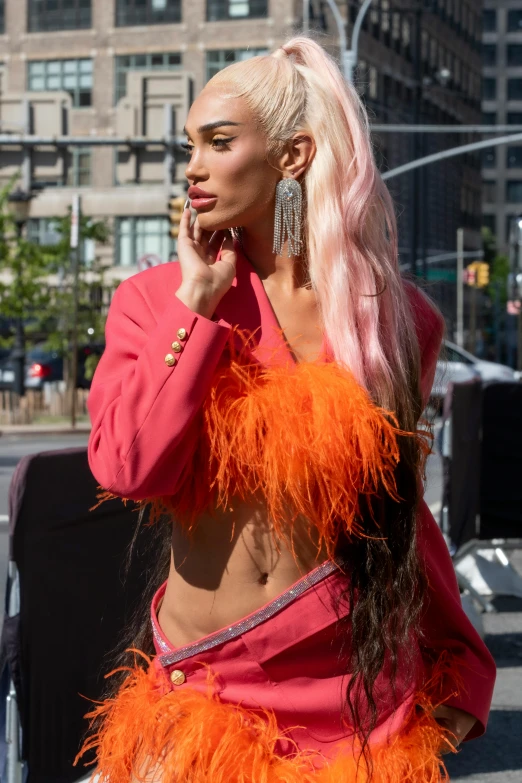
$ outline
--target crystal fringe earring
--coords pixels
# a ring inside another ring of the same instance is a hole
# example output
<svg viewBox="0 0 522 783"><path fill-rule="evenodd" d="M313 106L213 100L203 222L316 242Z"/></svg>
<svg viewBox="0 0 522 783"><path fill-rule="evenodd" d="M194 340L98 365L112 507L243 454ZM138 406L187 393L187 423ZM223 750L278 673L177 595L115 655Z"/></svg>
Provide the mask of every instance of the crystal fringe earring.
<svg viewBox="0 0 522 783"><path fill-rule="evenodd" d="M302 255L302 188L297 180L286 178L278 182L276 189L276 198L273 252L280 255L287 236L288 240L287 253L288 257Z"/></svg>

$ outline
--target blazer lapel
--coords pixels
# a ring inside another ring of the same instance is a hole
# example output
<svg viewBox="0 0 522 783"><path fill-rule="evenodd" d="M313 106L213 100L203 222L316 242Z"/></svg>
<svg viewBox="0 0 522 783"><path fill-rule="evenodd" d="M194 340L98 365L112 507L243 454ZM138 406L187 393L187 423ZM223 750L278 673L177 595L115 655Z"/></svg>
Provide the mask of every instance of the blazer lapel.
<svg viewBox="0 0 522 783"><path fill-rule="evenodd" d="M216 309L216 315L232 325L236 326L252 335L248 345L254 358L265 365L295 365L295 360L286 342L260 278L250 263L244 256L236 244L237 258L236 276L230 289L223 297ZM244 348L243 341L237 333L234 338L237 351Z"/></svg>

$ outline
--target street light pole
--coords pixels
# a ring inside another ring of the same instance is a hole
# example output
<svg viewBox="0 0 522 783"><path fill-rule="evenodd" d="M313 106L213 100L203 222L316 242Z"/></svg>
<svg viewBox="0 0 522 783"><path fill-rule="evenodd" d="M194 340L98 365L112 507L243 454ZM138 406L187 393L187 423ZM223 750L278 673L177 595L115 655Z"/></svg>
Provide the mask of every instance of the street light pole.
<svg viewBox="0 0 522 783"><path fill-rule="evenodd" d="M14 366L14 392L21 397L25 395L25 341L23 303L23 290L22 261L20 253L20 245L23 235L23 230L28 218L29 205L33 195L19 187L9 195L8 201L12 209L14 222L16 226L17 236L17 246L16 251L17 255L16 286L17 296L20 307L19 313L16 319L14 346L10 356Z"/></svg>

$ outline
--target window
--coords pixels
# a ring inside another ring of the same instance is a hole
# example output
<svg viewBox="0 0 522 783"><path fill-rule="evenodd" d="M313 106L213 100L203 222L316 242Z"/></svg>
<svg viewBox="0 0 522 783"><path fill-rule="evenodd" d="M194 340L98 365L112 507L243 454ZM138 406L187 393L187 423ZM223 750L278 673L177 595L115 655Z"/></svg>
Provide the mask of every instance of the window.
<svg viewBox="0 0 522 783"><path fill-rule="evenodd" d="M482 185L482 197L483 201L487 203L491 203L496 201L496 181L492 180L483 180Z"/></svg>
<svg viewBox="0 0 522 783"><path fill-rule="evenodd" d="M506 183L506 200L511 203L515 203L522 202L522 181L518 180L513 180Z"/></svg>
<svg viewBox="0 0 522 783"><path fill-rule="evenodd" d="M482 152L482 168L494 168L496 165L496 151L495 147L490 149L484 149Z"/></svg>
<svg viewBox="0 0 522 783"><path fill-rule="evenodd" d="M177 23L181 21L181 4L182 0L116 0L116 26L129 26L159 24Z"/></svg>
<svg viewBox="0 0 522 783"><path fill-rule="evenodd" d="M170 224L167 217L119 217L116 222L116 264L125 267L137 265L138 259L145 254L154 254L160 257L163 261L167 261L171 252L175 252L176 244L169 235Z"/></svg>
<svg viewBox="0 0 522 783"><path fill-rule="evenodd" d="M92 185L92 152L90 148L82 147L71 148L68 158L67 173L67 186L74 187L83 187Z"/></svg>
<svg viewBox="0 0 522 783"><path fill-rule="evenodd" d="M511 146L507 148L506 155L506 162L507 168L522 168L522 146Z"/></svg>
<svg viewBox="0 0 522 783"><path fill-rule="evenodd" d="M507 94L508 100L522 100L522 79L518 78L511 78L507 80Z"/></svg>
<svg viewBox="0 0 522 783"><path fill-rule="evenodd" d="M57 221L53 218L30 218L27 223L27 236L28 240L37 244L51 246L59 244L62 239L62 235L58 232Z"/></svg>
<svg viewBox="0 0 522 783"><path fill-rule="evenodd" d="M64 238L58 229L58 218L33 218L28 220L27 225L27 236L28 240L37 244L47 246L53 246L59 244ZM96 250L94 240L86 239L81 242L81 258L88 266L94 261Z"/></svg>
<svg viewBox="0 0 522 783"><path fill-rule="evenodd" d="M5 0L0 0L0 34L3 34L5 31Z"/></svg>
<svg viewBox="0 0 522 783"><path fill-rule="evenodd" d="M207 61L206 65L207 71L207 82L217 73L224 68L232 63L246 60L255 56L268 54L268 49L240 49L238 50L216 50L207 52Z"/></svg>
<svg viewBox="0 0 522 783"><path fill-rule="evenodd" d="M507 49L507 66L517 66L522 65L522 45L518 44L508 44Z"/></svg>
<svg viewBox="0 0 522 783"><path fill-rule="evenodd" d="M91 105L92 99L92 59L80 59L78 60L58 60L32 61L28 63L28 75L29 91L64 90L72 96L73 107L86 107Z"/></svg>
<svg viewBox="0 0 522 783"><path fill-rule="evenodd" d="M180 53L150 53L148 54L139 54L120 56L115 57L115 104L126 95L127 74L129 71L148 70L180 70L182 63L182 58Z"/></svg>
<svg viewBox="0 0 522 783"><path fill-rule="evenodd" d="M484 66L496 66L496 44L482 44L482 62Z"/></svg>
<svg viewBox="0 0 522 783"><path fill-rule="evenodd" d="M35 32L91 28L91 0L28 0L28 32Z"/></svg>
<svg viewBox="0 0 522 783"><path fill-rule="evenodd" d="M508 10L507 25L507 32L518 32L522 30L522 10Z"/></svg>
<svg viewBox="0 0 522 783"><path fill-rule="evenodd" d="M496 10L483 10L483 32L496 32Z"/></svg>
<svg viewBox="0 0 522 783"><path fill-rule="evenodd" d="M485 125L495 125L496 123L496 113L494 112L483 112L482 115L482 124Z"/></svg>
<svg viewBox="0 0 522 783"><path fill-rule="evenodd" d="M260 18L268 16L268 0L207 0L207 21L230 20L245 18Z"/></svg>
<svg viewBox="0 0 522 783"><path fill-rule="evenodd" d="M496 100L496 90L497 82L496 78L486 77L482 79L482 100Z"/></svg>
<svg viewBox="0 0 522 783"><path fill-rule="evenodd" d="M522 112L507 112L507 124L512 125L522 125Z"/></svg>

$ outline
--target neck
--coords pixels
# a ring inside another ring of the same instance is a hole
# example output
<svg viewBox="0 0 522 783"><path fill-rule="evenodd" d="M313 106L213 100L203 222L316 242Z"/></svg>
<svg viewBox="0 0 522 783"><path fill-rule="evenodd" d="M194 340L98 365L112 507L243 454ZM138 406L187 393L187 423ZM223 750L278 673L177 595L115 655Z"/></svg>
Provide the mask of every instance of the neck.
<svg viewBox="0 0 522 783"><path fill-rule="evenodd" d="M269 280L282 288L291 289L300 288L307 283L305 266L302 262L301 257L288 257L287 253L288 247L288 241L284 243L281 254L273 253L273 220L271 225L251 227L243 230L242 241L243 250L247 259L252 265L262 281Z"/></svg>

